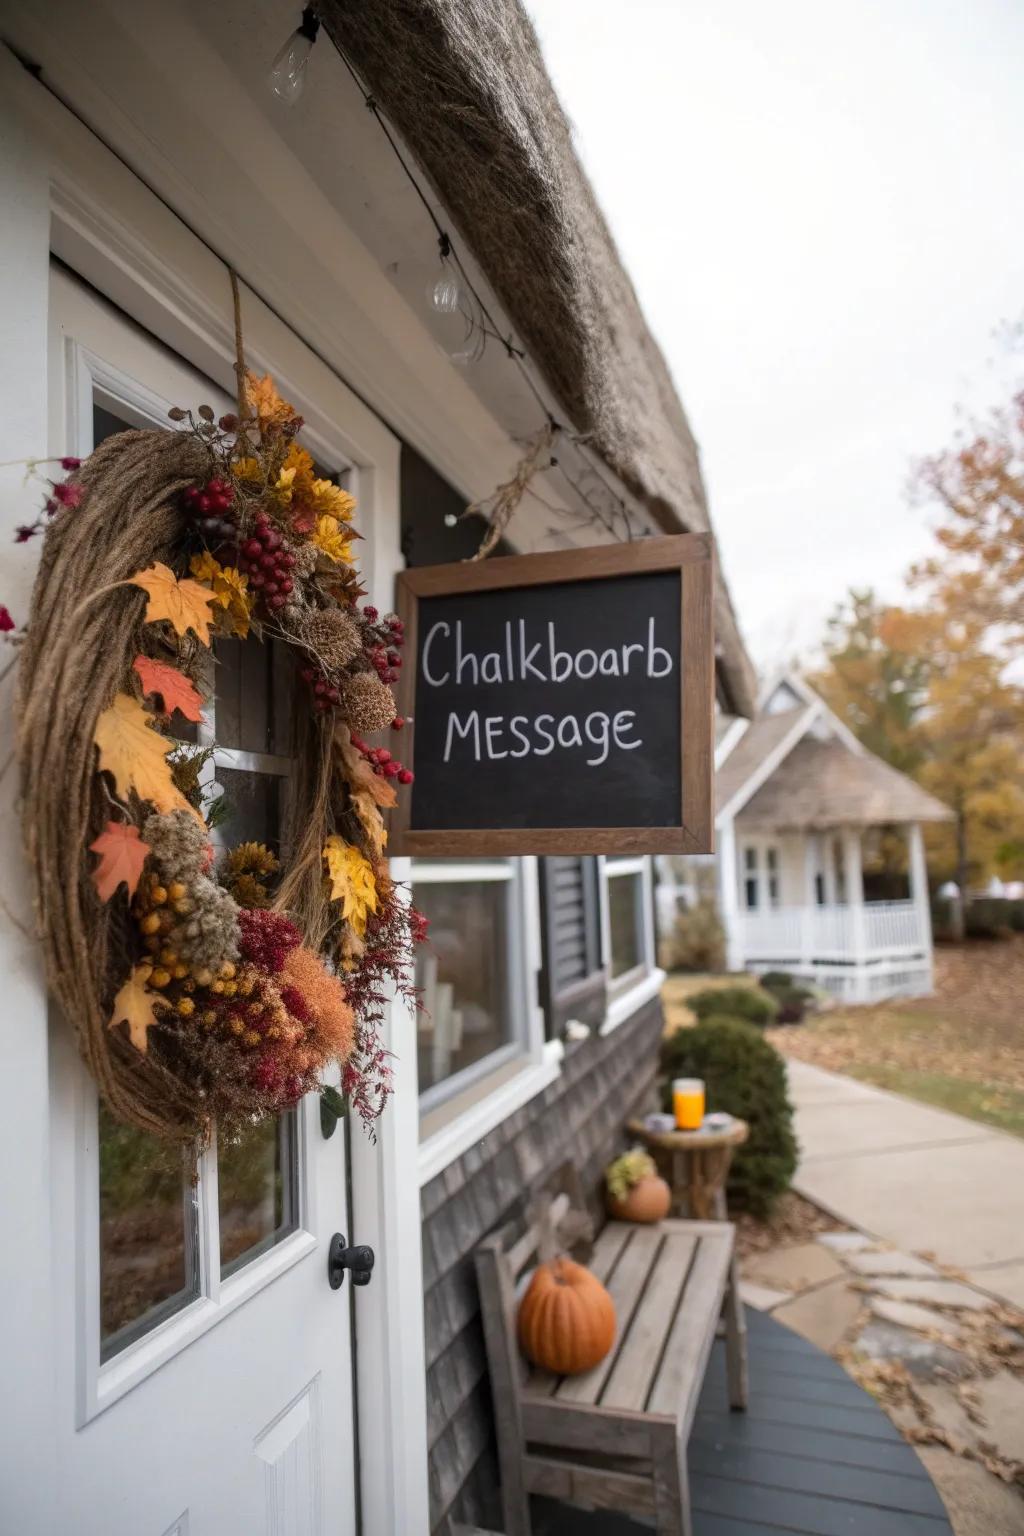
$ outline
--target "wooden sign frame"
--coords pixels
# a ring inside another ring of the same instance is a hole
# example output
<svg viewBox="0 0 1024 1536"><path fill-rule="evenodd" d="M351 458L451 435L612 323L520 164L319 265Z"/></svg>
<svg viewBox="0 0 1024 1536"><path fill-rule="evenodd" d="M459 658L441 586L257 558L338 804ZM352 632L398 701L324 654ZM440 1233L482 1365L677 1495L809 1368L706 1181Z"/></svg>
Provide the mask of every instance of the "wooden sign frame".
<svg viewBox="0 0 1024 1536"><path fill-rule="evenodd" d="M415 696L418 665L418 619L420 599L560 583L570 583L679 570L681 598L680 683L682 764L680 825L660 827L414 829L410 826L411 794L405 791L389 818L388 854L451 857L574 854L706 853L714 852L713 767L715 678L713 630L714 546L710 534L686 534L535 555L512 556L407 569L397 577L396 609L405 626L405 663L397 690L399 713L407 718L402 757L415 770Z"/></svg>

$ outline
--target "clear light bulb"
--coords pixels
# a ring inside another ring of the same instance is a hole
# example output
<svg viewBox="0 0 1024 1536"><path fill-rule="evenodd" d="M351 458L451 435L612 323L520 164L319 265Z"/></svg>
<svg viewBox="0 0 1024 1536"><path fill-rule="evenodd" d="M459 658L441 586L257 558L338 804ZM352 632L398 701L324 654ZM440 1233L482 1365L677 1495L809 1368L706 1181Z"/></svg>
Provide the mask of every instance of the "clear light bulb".
<svg viewBox="0 0 1024 1536"><path fill-rule="evenodd" d="M307 7L303 12L299 28L291 35L275 58L269 77L269 81L272 91L290 106L298 101L305 88L309 59L319 30L320 22L314 9Z"/></svg>
<svg viewBox="0 0 1024 1536"><path fill-rule="evenodd" d="M442 263L442 272L434 283L428 287L428 297L432 307L437 312L443 314L455 314L463 307L463 291L456 272L446 263Z"/></svg>

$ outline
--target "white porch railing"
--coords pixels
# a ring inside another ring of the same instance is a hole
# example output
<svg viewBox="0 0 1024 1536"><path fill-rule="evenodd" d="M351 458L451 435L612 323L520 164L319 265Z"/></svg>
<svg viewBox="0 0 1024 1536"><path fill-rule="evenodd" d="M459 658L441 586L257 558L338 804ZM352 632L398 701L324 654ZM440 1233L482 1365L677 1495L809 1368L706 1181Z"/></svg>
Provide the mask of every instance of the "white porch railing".
<svg viewBox="0 0 1024 1536"><path fill-rule="evenodd" d="M744 963L761 965L795 963L809 964L863 962L919 954L929 946L928 917L912 900L868 903L861 908L844 905L789 907L738 913L737 920Z"/></svg>

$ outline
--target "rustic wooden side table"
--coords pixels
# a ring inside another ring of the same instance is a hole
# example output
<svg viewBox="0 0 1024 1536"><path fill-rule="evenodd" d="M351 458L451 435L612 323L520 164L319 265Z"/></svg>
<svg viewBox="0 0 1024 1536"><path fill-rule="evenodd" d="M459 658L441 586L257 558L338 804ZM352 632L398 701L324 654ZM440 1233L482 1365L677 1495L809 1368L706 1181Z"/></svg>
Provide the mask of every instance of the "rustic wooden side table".
<svg viewBox="0 0 1024 1536"><path fill-rule="evenodd" d="M675 1130L663 1132L649 1130L641 1120L630 1120L627 1127L629 1135L645 1146L672 1190L675 1212L695 1220L727 1219L725 1188L729 1169L735 1149L747 1140L749 1132L748 1122L736 1119L722 1131Z"/></svg>

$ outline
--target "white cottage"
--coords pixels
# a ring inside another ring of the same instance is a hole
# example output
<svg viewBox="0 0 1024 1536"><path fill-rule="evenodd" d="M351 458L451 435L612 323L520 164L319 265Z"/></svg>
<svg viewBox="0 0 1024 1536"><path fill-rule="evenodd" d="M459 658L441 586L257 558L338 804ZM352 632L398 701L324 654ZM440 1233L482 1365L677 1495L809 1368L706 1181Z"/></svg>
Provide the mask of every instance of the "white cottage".
<svg viewBox="0 0 1024 1536"><path fill-rule="evenodd" d="M714 862L718 907L727 935L727 963L730 970L783 970L810 979L844 1001L863 1002L932 990L932 937L922 824L952 819L948 808L868 750L800 677L789 673L771 682L762 692L754 719L721 719L716 757L716 853ZM886 875L874 870L872 857L883 834L902 838L906 848L905 869ZM694 883L681 887L672 874L662 910L662 927L672 921L680 898L693 897Z"/></svg>

